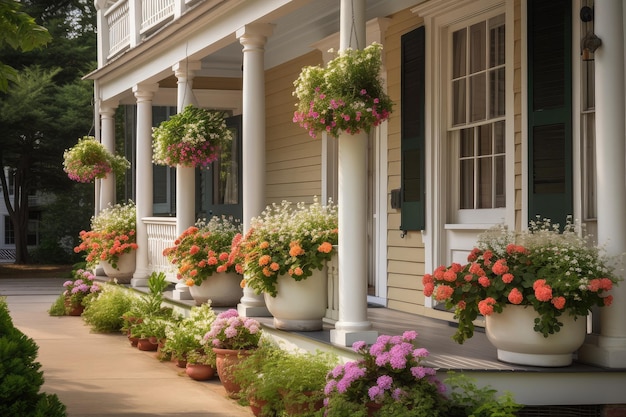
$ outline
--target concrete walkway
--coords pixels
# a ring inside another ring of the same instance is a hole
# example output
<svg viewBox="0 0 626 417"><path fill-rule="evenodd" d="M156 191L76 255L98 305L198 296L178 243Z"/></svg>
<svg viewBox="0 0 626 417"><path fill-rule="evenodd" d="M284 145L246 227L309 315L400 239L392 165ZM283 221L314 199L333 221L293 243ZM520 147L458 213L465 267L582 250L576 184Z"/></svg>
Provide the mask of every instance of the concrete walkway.
<svg viewBox="0 0 626 417"><path fill-rule="evenodd" d="M6 296L14 325L36 342L39 347L38 361L42 364L45 381L42 390L48 393L56 393L66 406L69 417L140 416L229 417L249 417L253 415L248 407L243 407L227 397L218 378L205 382L194 381L184 374L184 370L169 362L161 362L156 359L154 352L143 352L130 346L126 337L120 334L93 334L80 317L52 317L46 312L61 292L64 279L49 278L33 279L0 279L0 296Z"/></svg>

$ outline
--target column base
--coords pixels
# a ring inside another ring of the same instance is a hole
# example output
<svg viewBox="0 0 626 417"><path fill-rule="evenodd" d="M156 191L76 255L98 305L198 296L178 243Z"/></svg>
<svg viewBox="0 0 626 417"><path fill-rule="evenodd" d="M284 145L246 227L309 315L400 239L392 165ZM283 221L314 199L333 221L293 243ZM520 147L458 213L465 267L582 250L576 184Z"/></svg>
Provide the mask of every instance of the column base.
<svg viewBox="0 0 626 417"><path fill-rule="evenodd" d="M351 347L355 342L359 341L363 341L369 345L375 343L378 336L378 332L373 330L348 330L332 329L330 332L330 340L333 345L335 345L347 347Z"/></svg>
<svg viewBox="0 0 626 417"><path fill-rule="evenodd" d="M241 303L237 305L237 309L240 316L245 317L272 317L268 309L264 306L253 306Z"/></svg>
<svg viewBox="0 0 626 417"><path fill-rule="evenodd" d="M587 336L585 343L578 351L578 361L594 365L610 368L626 368L626 338L618 338L602 336L597 334L592 334Z"/></svg>
<svg viewBox="0 0 626 417"><path fill-rule="evenodd" d="M130 281L130 286L133 287L148 287L148 277L132 277Z"/></svg>
<svg viewBox="0 0 626 417"><path fill-rule="evenodd" d="M187 285L183 283L177 283L174 290L172 292L172 298L175 300L192 300L193 298Z"/></svg>

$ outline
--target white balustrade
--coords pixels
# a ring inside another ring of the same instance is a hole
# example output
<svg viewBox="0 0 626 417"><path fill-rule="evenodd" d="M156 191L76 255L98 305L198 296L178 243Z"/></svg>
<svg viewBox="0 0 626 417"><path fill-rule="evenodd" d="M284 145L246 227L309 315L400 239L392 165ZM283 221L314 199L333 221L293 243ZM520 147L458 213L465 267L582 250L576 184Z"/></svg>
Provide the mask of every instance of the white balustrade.
<svg viewBox="0 0 626 417"><path fill-rule="evenodd" d="M119 0L105 12L105 16L108 27L109 41L109 45L108 58L120 52L130 45L130 29L129 6L129 0Z"/></svg>
<svg viewBox="0 0 626 417"><path fill-rule="evenodd" d="M327 308L325 317L325 321L333 323L337 321L339 317L339 296L338 298L339 280L338 255L336 255L331 258L327 265L328 283L328 297Z"/></svg>
<svg viewBox="0 0 626 417"><path fill-rule="evenodd" d="M151 272L162 272L166 274L168 281L176 283L178 281L176 277L176 269L163 254L163 250L174 245L174 242L178 236L176 232L176 218L172 217L148 217L142 219L147 228L149 252L148 254L149 258L148 262Z"/></svg>
<svg viewBox="0 0 626 417"><path fill-rule="evenodd" d="M175 0L141 0L141 14L142 18L141 23L140 33L143 33L151 29L160 24L170 17L174 15Z"/></svg>

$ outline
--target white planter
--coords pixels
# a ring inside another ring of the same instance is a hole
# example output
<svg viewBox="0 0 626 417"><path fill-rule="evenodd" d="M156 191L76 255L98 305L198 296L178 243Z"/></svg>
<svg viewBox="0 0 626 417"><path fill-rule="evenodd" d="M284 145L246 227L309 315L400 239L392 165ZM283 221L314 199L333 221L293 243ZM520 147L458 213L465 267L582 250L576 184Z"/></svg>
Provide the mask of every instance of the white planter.
<svg viewBox="0 0 626 417"><path fill-rule="evenodd" d="M211 276L203 281L201 285L194 285L189 288L190 293L197 305L205 304L210 298L212 307L217 307L236 306L241 298L243 294L240 284L241 280L241 276L233 272L227 272L225 273L215 273Z"/></svg>
<svg viewBox="0 0 626 417"><path fill-rule="evenodd" d="M120 255L117 264L117 268L115 268L108 262L102 260L101 264L105 273L112 281L114 280L119 283L126 284L130 283L136 268L136 251L132 250L131 251Z"/></svg>
<svg viewBox="0 0 626 417"><path fill-rule="evenodd" d="M326 314L327 302L327 268L325 267L321 270L315 270L311 276L304 280L297 281L288 275L279 276L277 284L277 296L273 297L265 292L264 296L266 305L269 311L274 317L274 324L277 329L296 331L314 331L321 330L323 326L323 318Z"/></svg>
<svg viewBox="0 0 626 417"><path fill-rule="evenodd" d="M581 347L584 342L586 334L586 317L578 317L577 321L565 313L558 318L563 324L560 331L546 338L540 333L533 331L534 319L538 316L533 308L515 305L507 305L500 314L493 314L486 317L486 334L488 339L497 349L498 359L509 363L545 367L557 367L571 365L573 358L573 353Z"/></svg>

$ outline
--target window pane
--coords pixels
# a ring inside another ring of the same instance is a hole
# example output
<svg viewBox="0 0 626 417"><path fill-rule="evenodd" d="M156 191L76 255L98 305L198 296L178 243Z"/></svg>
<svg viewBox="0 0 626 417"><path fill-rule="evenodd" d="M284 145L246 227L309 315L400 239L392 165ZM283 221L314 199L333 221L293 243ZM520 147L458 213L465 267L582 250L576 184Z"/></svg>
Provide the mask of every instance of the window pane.
<svg viewBox="0 0 626 417"><path fill-rule="evenodd" d="M478 121L486 119L486 76L484 72L470 77L470 122Z"/></svg>
<svg viewBox="0 0 626 417"><path fill-rule="evenodd" d="M456 125L461 124L466 122L466 96L465 79L461 79L453 82L453 124Z"/></svg>
<svg viewBox="0 0 626 417"><path fill-rule="evenodd" d="M473 166L474 164L474 160L461 160L460 163L460 209L473 209L474 207L473 199L474 193L474 179L473 174L474 170Z"/></svg>
<svg viewBox="0 0 626 417"><path fill-rule="evenodd" d="M494 161L495 165L495 208L505 207L506 202L505 169L505 156L497 156Z"/></svg>
<svg viewBox="0 0 626 417"><path fill-rule="evenodd" d="M492 68L500 65L504 65L505 61L505 38L504 15L501 15L494 18L490 19L489 23L490 29L490 52L489 67Z"/></svg>
<svg viewBox="0 0 626 417"><path fill-rule="evenodd" d="M490 155L493 153L492 149L492 145L491 124L486 124L488 125L483 125L478 128L478 136L479 134L478 143L478 156Z"/></svg>
<svg viewBox="0 0 626 417"><path fill-rule="evenodd" d="M453 33L453 67L452 76L454 79L466 75L466 47L467 49L466 40L466 29L462 29Z"/></svg>
<svg viewBox="0 0 626 417"><path fill-rule="evenodd" d="M500 121L495 123L494 124L494 154L500 154L505 153L506 148L505 143L505 121Z"/></svg>
<svg viewBox="0 0 626 417"><path fill-rule="evenodd" d="M478 176L478 208L492 208L492 157L487 157L485 158L480 158L478 166L479 167Z"/></svg>
<svg viewBox="0 0 626 417"><path fill-rule="evenodd" d="M470 27L470 74L476 73L485 69L486 57L486 49L485 22L480 22Z"/></svg>
<svg viewBox="0 0 626 417"><path fill-rule="evenodd" d="M237 140L235 140L237 132L233 129L231 140L223 144L222 149L220 153L219 160L214 163L214 167L216 175L214 175L213 200L213 204L238 204L238 185L239 181L238 174L238 164L237 166L238 157Z"/></svg>
<svg viewBox="0 0 626 417"><path fill-rule="evenodd" d="M502 116L505 114L505 72L504 68L499 68L489 72L489 86L490 90L489 92L490 98L489 105L490 111L489 116L492 118Z"/></svg>
<svg viewBox="0 0 626 417"><path fill-rule="evenodd" d="M168 167L164 166L153 165L153 204L162 204L167 203L168 194L168 190L167 181L168 181L167 174Z"/></svg>
<svg viewBox="0 0 626 417"><path fill-rule="evenodd" d="M465 129L461 130L460 135L460 157L469 157L474 155L474 140L473 129Z"/></svg>

